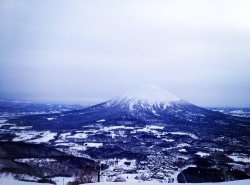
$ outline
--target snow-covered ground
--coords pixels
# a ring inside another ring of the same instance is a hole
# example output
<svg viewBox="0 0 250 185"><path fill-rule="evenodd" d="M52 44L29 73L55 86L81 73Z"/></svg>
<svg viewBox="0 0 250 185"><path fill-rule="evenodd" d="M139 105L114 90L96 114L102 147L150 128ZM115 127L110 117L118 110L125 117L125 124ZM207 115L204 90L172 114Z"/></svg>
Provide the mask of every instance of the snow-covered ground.
<svg viewBox="0 0 250 185"><path fill-rule="evenodd" d="M39 178L31 176L26 175L22 175L21 179L22 178L27 180L25 181L21 181L17 180L14 178L14 174L8 173L9 174L3 173L5 174L0 174L0 185L52 185L48 183L40 183L34 182L40 179ZM63 177L60 176L50 179L56 183L56 185L65 185L69 182L73 182L74 181L74 177ZM22 161L21 162L25 160L32 160L30 159L23 159L18 161ZM38 161L36 162L42 161L42 159ZM27 182L29 181L34 181L32 182Z"/></svg>
<svg viewBox="0 0 250 185"><path fill-rule="evenodd" d="M74 181L74 177L55 177L51 179L55 182L56 182L56 185L67 185L68 182L70 182ZM44 184L39 184L42 185Z"/></svg>
<svg viewBox="0 0 250 185"><path fill-rule="evenodd" d="M250 163L250 158L245 155L244 155L237 153L232 153L234 154L227 156L232 159L236 162L239 162Z"/></svg>
<svg viewBox="0 0 250 185"><path fill-rule="evenodd" d="M10 128L10 129L19 130L33 129L32 128L32 126L13 126L11 127Z"/></svg>
<svg viewBox="0 0 250 185"><path fill-rule="evenodd" d="M0 184L3 185L50 185L52 184L44 183L29 182L19 181L12 178L5 178L1 177L0 180ZM141 185L147 185L164 184L154 181L147 182L149 181L145 182L108 182L92 183L88 184L91 185ZM190 185L249 185L250 183L250 179L246 180L243 180L227 182L217 183L187 183ZM69 178L59 177L52 179L56 181L57 185L60 185L64 183L65 185L70 181L74 179ZM172 185L180 185L177 183L169 183ZM63 181L64 179L64 182Z"/></svg>
<svg viewBox="0 0 250 185"><path fill-rule="evenodd" d="M209 156L209 154L204 152L198 152L195 154L201 156L199 157Z"/></svg>
<svg viewBox="0 0 250 185"><path fill-rule="evenodd" d="M85 133L78 133L72 136L67 136L67 138L76 138L74 139L78 138L81 139L86 138L89 136Z"/></svg>
<svg viewBox="0 0 250 185"><path fill-rule="evenodd" d="M30 143L44 143L49 142L49 141L54 139L54 138L57 134L58 133L53 133L49 131L44 132L30 131L22 131L20 132L15 132L15 135L18 136L14 138L13 141L26 141ZM38 139L33 139L36 138Z"/></svg>
<svg viewBox="0 0 250 185"><path fill-rule="evenodd" d="M19 141L25 141L30 140L34 138L40 136L38 135L42 134L42 132L32 131L20 131L22 132L17 132L14 134L18 137L16 137L12 140L16 142Z"/></svg>
<svg viewBox="0 0 250 185"><path fill-rule="evenodd" d="M57 134L58 133L53 133L49 131L44 132L42 133L40 138L33 140L32 140L28 142L35 143L44 143L49 142L49 141L54 139L54 138Z"/></svg>
<svg viewBox="0 0 250 185"><path fill-rule="evenodd" d="M0 185L52 185L48 183L43 183L31 182L15 180L12 175L5 176L3 175L1 176L0 177ZM74 181L74 178L72 177L55 177L50 180L54 181L56 184L57 185L64 185L62 184L66 185L68 182L72 181L70 182Z"/></svg>
<svg viewBox="0 0 250 185"><path fill-rule="evenodd" d="M13 179L1 178L0 179L0 184L3 185L52 185L47 183L41 183L43 184L39 183L31 182L18 181Z"/></svg>
<svg viewBox="0 0 250 185"><path fill-rule="evenodd" d="M0 120L0 128L3 126L15 126L15 124L5 123L3 123L7 120Z"/></svg>
<svg viewBox="0 0 250 185"><path fill-rule="evenodd" d="M138 183L134 182L135 183L131 182L107 182L95 183L91 183L91 185L136 185L140 184L145 185L149 185L162 184L164 183L160 183L155 181L150 181L152 182L142 182ZM190 185L249 185L250 183L250 179L246 180L243 180L227 182L217 183L187 183ZM175 185L179 183L170 183L171 185Z"/></svg>
<svg viewBox="0 0 250 185"><path fill-rule="evenodd" d="M229 108L208 108L208 109L219 112L230 115L234 116L245 117L249 118L250 116L250 109L248 108L233 108L227 107Z"/></svg>
<svg viewBox="0 0 250 185"><path fill-rule="evenodd" d="M4 119L2 120L1 118L0 123L4 123L8 120Z"/></svg>

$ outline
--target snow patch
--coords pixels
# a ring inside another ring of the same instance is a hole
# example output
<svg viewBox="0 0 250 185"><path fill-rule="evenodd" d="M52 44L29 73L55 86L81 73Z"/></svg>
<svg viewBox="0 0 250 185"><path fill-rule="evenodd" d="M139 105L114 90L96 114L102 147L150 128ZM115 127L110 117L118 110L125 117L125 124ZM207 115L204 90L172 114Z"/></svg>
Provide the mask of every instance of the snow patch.
<svg viewBox="0 0 250 185"><path fill-rule="evenodd" d="M185 135L189 136L194 139L198 139L199 138L195 135L191 133L179 132L166 132L165 134L179 135Z"/></svg>
<svg viewBox="0 0 250 185"><path fill-rule="evenodd" d="M166 138L162 139L163 141L170 142L174 142L174 140L172 139L164 139Z"/></svg>
<svg viewBox="0 0 250 185"><path fill-rule="evenodd" d="M245 156L244 154L234 153L231 155L229 155L227 156L236 162L241 162L250 163L250 157Z"/></svg>
<svg viewBox="0 0 250 185"><path fill-rule="evenodd" d="M203 152L202 152L198 152L194 154L201 156L200 157L210 156L209 155L211 154Z"/></svg>
<svg viewBox="0 0 250 185"><path fill-rule="evenodd" d="M0 123L0 128L3 126L15 126L15 124L6 123L2 123L1 125Z"/></svg>
<svg viewBox="0 0 250 185"><path fill-rule="evenodd" d="M8 120L0 120L0 123L4 123Z"/></svg>
<svg viewBox="0 0 250 185"><path fill-rule="evenodd" d="M115 126L103 127L102 131L103 129L103 131L107 131L119 129L128 129L132 130L135 128L133 127L127 127L123 125L121 126Z"/></svg>
<svg viewBox="0 0 250 185"><path fill-rule="evenodd" d="M148 128L153 129L159 129L161 130L165 127L162 126L148 125Z"/></svg>
<svg viewBox="0 0 250 185"><path fill-rule="evenodd" d="M47 132L42 133L41 137L37 139L31 140L28 142L33 143L45 143L50 141L54 139L56 138L54 137L58 134L57 133L53 133L49 131L45 131Z"/></svg>
<svg viewBox="0 0 250 185"><path fill-rule="evenodd" d="M181 150L177 150L180 152L187 152L186 149L179 149Z"/></svg>
<svg viewBox="0 0 250 185"><path fill-rule="evenodd" d="M68 135L72 135L71 134L70 132L66 132L68 133L64 133L60 134L61 139L64 140L65 140Z"/></svg>
<svg viewBox="0 0 250 185"><path fill-rule="evenodd" d="M107 120L104 119L99 120L95 121L98 123L105 122Z"/></svg>
<svg viewBox="0 0 250 185"><path fill-rule="evenodd" d="M67 136L67 138L72 138L79 139L83 139L88 137L88 134L84 133L77 133L71 136Z"/></svg>
<svg viewBox="0 0 250 185"><path fill-rule="evenodd" d="M14 138L13 141L26 141L34 138L41 134L41 132L31 131L20 131L22 132L17 132L16 135L17 137Z"/></svg>
<svg viewBox="0 0 250 185"><path fill-rule="evenodd" d="M33 126L13 126L8 129L22 130L31 129L32 129Z"/></svg>
<svg viewBox="0 0 250 185"><path fill-rule="evenodd" d="M85 143L85 146L89 147L93 147L98 148L103 146L103 143Z"/></svg>
<svg viewBox="0 0 250 185"><path fill-rule="evenodd" d="M39 163L43 163L48 162L46 163L51 162L55 162L56 160L55 159L45 158L24 158L20 159L15 159L16 162L20 162L25 163L34 162L38 164Z"/></svg>

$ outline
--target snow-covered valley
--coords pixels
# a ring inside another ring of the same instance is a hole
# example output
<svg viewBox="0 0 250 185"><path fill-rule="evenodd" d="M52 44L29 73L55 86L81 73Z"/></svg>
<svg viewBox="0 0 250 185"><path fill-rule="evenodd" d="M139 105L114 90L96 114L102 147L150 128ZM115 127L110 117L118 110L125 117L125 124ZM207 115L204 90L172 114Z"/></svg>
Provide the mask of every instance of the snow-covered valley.
<svg viewBox="0 0 250 185"><path fill-rule="evenodd" d="M106 102L79 110L61 111L57 109L58 113L51 113L52 109L43 114L19 116L8 116L8 112L1 116L0 127L0 168L2 173L11 173L16 174L16 178L21 180L28 175L32 180L61 184L61 179L75 182L79 184L83 182L94 182L101 181L103 185L113 182L142 183L141 184L186 182L190 183L231 181L245 179L250 179L250 122L248 118L228 116L221 113L211 111L191 104L165 91L155 87L150 87L149 90L141 89L130 92ZM246 183L250 181L238 181Z"/></svg>

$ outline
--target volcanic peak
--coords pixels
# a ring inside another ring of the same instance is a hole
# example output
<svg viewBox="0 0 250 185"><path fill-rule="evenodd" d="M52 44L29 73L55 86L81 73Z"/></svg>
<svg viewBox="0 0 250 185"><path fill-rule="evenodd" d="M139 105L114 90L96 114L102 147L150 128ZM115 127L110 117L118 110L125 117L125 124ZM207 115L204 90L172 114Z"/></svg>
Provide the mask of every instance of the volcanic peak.
<svg viewBox="0 0 250 185"><path fill-rule="evenodd" d="M129 107L132 107L139 104L143 106L157 106L157 107L161 106L166 107L174 103L181 101L181 98L178 97L174 95L162 88L156 86L150 85L145 85L133 90L128 92L110 101L113 103L118 104L129 105Z"/></svg>

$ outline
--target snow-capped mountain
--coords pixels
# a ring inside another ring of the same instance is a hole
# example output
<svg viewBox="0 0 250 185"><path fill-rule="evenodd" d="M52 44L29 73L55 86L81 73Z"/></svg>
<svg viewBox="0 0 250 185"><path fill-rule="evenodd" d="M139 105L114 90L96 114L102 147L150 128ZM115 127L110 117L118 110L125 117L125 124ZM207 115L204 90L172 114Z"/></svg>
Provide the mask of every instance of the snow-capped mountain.
<svg viewBox="0 0 250 185"><path fill-rule="evenodd" d="M210 123L218 120L225 119L225 115L221 113L208 110L194 105L174 95L159 87L153 86L142 86L138 88L108 101L81 110L73 111L55 115L50 115L50 120L48 120L42 116L36 116L36 125L43 126L43 128L48 126L58 128L75 128L83 126L81 125L99 123L101 119L103 124L116 124L122 121L122 124L130 122L142 124L149 123L156 123L175 124L179 123L183 124L192 122L201 123ZM34 118L29 117L20 119L13 121L16 123L20 121L34 125L33 120Z"/></svg>
<svg viewBox="0 0 250 185"><path fill-rule="evenodd" d="M148 86L142 86L136 89L123 94L115 98L100 104L96 105L77 111L68 112L62 117L57 118L61 123L68 119L71 123L77 120L77 124L86 124L99 122L101 120L107 124L112 123L117 123L117 121L130 121L140 123L154 122L173 123L198 122L210 122L216 118L220 119L225 116L220 113L211 111L194 105L178 97L159 87L146 85Z"/></svg>
<svg viewBox="0 0 250 185"><path fill-rule="evenodd" d="M182 102L180 98L159 87L155 86L151 86L147 85L148 86L142 86L134 90L128 92L114 99L107 102L107 105L118 104L125 106L128 106L131 111L132 111L137 108L136 107L140 106L143 108L149 109L153 110L156 107L165 109L173 104L179 103Z"/></svg>
<svg viewBox="0 0 250 185"><path fill-rule="evenodd" d="M136 89L123 94L123 95L117 97L99 105L97 105L107 109L115 109L117 114L121 113L124 114L123 117L131 116L136 119L146 120L149 119L155 119L160 117L165 113L171 110L173 111L177 111L177 107L184 106L188 105L189 103L161 88L156 86L152 86L146 85L148 86L141 86Z"/></svg>

